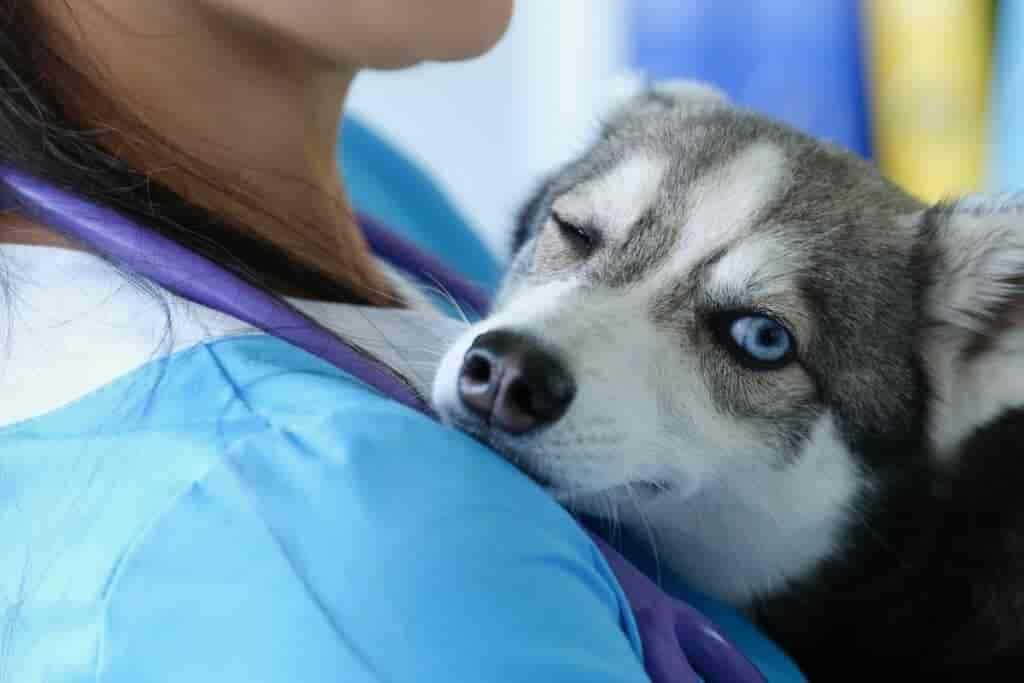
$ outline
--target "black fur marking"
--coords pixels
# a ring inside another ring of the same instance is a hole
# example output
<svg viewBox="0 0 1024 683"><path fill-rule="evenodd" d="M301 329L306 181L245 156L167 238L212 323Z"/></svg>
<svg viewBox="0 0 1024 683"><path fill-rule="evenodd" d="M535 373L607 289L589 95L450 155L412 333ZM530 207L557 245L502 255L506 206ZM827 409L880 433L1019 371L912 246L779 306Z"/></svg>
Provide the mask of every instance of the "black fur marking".
<svg viewBox="0 0 1024 683"><path fill-rule="evenodd" d="M881 494L882 507L872 516L874 521L889 519L885 527L862 531L850 564L828 568L809 586L757 607L756 613L768 632L780 641L812 680L875 680L886 674L903 681L988 681L1019 680L1024 662L1024 495L1024 407L1008 411L967 439L961 450L958 469L939 479L935 487L921 486L931 478L911 438L903 446L890 438L860 444L862 448L877 448L876 461L891 460L889 489Z"/></svg>
<svg viewBox="0 0 1024 683"><path fill-rule="evenodd" d="M686 223L686 188L713 164L754 141L774 142L786 151L792 172L789 185L759 218L754 230L781 230L801 249L814 272L795 273L800 296L813 313L818 333L800 342L814 388L788 415L766 418L779 425L778 438L797 458L813 417L825 409L834 416L839 434L872 484L858 502L837 557L824 560L812 573L748 607L751 614L815 681L932 680L983 681L1020 680L1022 671L1004 672L1002 666L1024 667L1024 408L1011 410L967 438L955 469L944 469L933 457L927 433L930 383L917 352L932 330L924 314L922 296L942 270L941 225L954 213L972 214L977 209L946 204L928 210L861 160L757 116L728 111L695 114L682 125L679 116L660 116L641 107L642 117L620 116L597 147L553 176L547 188L532 198L523 214L535 214L560 191L606 171L635 149L653 149L674 159L662 184L679 192L660 192L653 210L661 229ZM691 322L701 294L693 279L681 277L653 306L654 320L687 331L701 328ZM523 219L517 239L521 245L537 222ZM634 281L642 260L618 280ZM915 226L895 219L924 214Z"/></svg>

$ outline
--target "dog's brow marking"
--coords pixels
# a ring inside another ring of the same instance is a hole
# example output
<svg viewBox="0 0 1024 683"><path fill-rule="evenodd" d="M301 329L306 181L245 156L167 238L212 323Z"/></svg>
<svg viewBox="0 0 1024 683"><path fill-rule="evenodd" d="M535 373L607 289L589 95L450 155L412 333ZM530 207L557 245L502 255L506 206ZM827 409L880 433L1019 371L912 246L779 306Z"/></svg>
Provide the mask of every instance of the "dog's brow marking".
<svg viewBox="0 0 1024 683"><path fill-rule="evenodd" d="M677 311L685 308L696 288L701 288L701 272L717 270L727 258L734 243L750 230L758 212L770 203L778 194L785 180L785 158L781 150L769 143L755 143L729 161L698 178L689 191L690 211L676 244L674 256L660 267L660 274L652 279L652 284L661 291L653 297L652 314L656 320L669 320Z"/></svg>
<svg viewBox="0 0 1024 683"><path fill-rule="evenodd" d="M709 270L708 287L715 290L746 295L754 294L771 295L794 285L792 277L801 258L797 249L787 249L785 243L769 235L757 234L743 240L725 253Z"/></svg>
<svg viewBox="0 0 1024 683"><path fill-rule="evenodd" d="M571 218L583 222L590 222L613 237L622 237L653 202L666 170L668 161L645 154L637 154L617 165L608 172L593 180L586 183L555 202L554 207Z"/></svg>
<svg viewBox="0 0 1024 683"><path fill-rule="evenodd" d="M751 145L731 160L698 178L689 191L690 207L675 258L668 265L669 272L676 275L687 273L697 264L707 259L708 255L729 245L750 228L758 213L776 196L785 178L785 157L779 148L769 143L758 142Z"/></svg>

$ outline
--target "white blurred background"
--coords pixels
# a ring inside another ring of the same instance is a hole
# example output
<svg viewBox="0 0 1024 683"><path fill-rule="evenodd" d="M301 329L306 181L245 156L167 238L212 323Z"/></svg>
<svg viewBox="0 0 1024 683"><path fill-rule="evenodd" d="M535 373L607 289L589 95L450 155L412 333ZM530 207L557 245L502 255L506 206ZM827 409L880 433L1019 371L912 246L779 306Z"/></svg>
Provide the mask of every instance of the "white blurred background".
<svg viewBox="0 0 1024 683"><path fill-rule="evenodd" d="M1024 123L1013 65L1024 64L1024 0L750 0L519 0L508 32L492 52L470 62L426 65L406 71L364 74L354 86L351 111L424 168L491 247L502 253L516 211L540 177L582 149L614 102L635 89L640 79L695 78L716 84L735 102L839 144L879 164L883 172L916 195L955 194L979 185L988 147L1005 151L994 184L1024 188ZM989 81L1002 96L993 127L988 125Z"/></svg>
<svg viewBox="0 0 1024 683"><path fill-rule="evenodd" d="M541 175L579 150L612 100L628 84L624 0L520 0L507 34L491 52L476 60L454 64L428 64L406 71L364 74L357 80L351 98L351 112L385 136L432 175L463 215L478 227L485 240L496 250L503 249L515 211Z"/></svg>

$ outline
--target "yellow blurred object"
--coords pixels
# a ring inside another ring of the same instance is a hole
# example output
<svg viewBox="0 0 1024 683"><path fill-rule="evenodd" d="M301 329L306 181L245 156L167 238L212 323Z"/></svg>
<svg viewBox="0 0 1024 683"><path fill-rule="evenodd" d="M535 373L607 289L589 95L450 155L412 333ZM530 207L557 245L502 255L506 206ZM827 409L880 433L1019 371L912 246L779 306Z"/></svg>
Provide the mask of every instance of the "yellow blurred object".
<svg viewBox="0 0 1024 683"><path fill-rule="evenodd" d="M925 201L933 201L982 188L987 160L992 4L990 0L866 0L864 7L868 42L869 67L876 157L884 175Z"/></svg>

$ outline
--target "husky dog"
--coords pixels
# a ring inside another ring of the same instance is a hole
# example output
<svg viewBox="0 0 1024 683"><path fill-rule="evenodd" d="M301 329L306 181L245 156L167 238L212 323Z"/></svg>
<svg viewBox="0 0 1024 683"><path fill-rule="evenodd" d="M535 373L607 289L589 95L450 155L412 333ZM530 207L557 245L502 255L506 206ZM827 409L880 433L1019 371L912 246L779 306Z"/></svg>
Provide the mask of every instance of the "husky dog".
<svg viewBox="0 0 1024 683"><path fill-rule="evenodd" d="M435 378L432 403L444 420L494 446L573 511L615 519L655 543L662 563L696 587L745 611L799 663L812 680L873 680L890 673L904 680L1022 680L1024 640L1024 197L974 197L928 206L905 193L851 153L734 106L711 86L685 82L650 88L616 110L587 151L548 178L522 209L509 271L490 316L467 330L445 354Z"/></svg>

